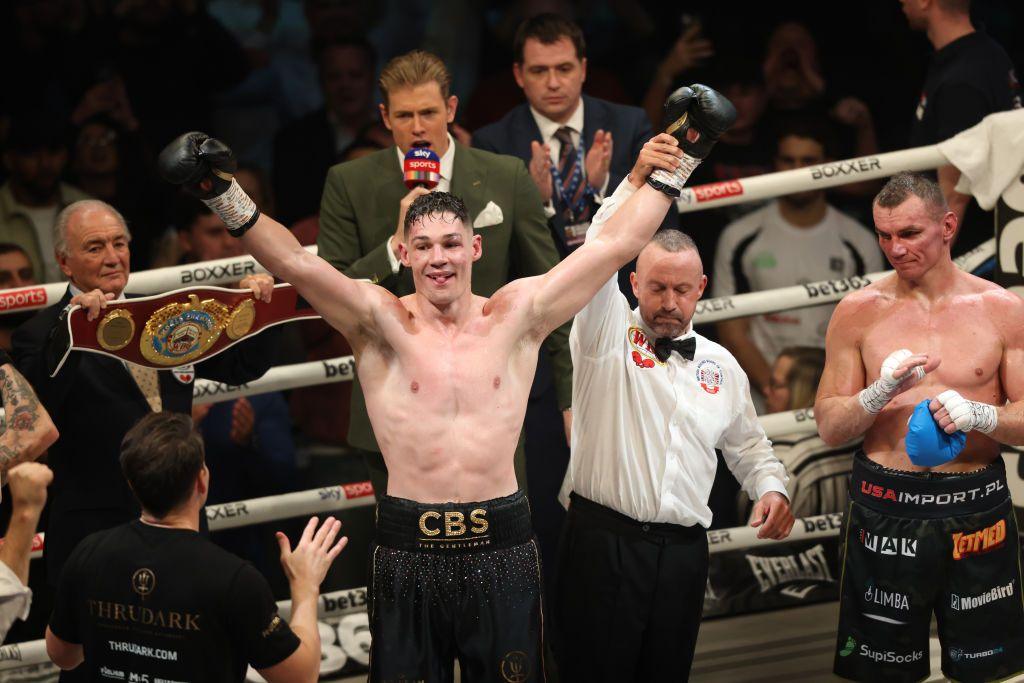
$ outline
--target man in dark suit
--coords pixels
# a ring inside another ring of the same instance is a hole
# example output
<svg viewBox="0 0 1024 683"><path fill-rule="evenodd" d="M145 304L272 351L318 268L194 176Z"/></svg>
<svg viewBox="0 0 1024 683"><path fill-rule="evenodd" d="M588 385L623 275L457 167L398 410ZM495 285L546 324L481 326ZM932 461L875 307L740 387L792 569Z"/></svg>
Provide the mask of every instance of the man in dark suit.
<svg viewBox="0 0 1024 683"><path fill-rule="evenodd" d="M575 23L556 14L539 14L522 22L515 37L513 73L527 100L501 119L473 133L474 147L523 159L545 203L545 209L563 258L582 244L599 200L611 194L629 172L643 145L654 135L644 110L582 95L582 86L586 76L585 42L582 31ZM565 513L556 500L569 459L569 450L549 418L551 411L536 405L541 398L532 394L526 425L531 504L534 512L535 529L545 557L553 557ZM635 306L629 278L633 263L620 271L620 289ZM550 375L547 360L541 357L538 366L534 387L543 386ZM678 227L678 213L669 210L662 227ZM554 561L545 563L546 572L554 571Z"/></svg>
<svg viewBox="0 0 1024 683"><path fill-rule="evenodd" d="M93 319L108 302L122 297L129 276L129 235L122 216L112 207L95 199L70 204L58 217L55 250L60 268L70 281L68 290L59 302L43 310L13 333L15 364L34 387L62 436L49 450L49 463L54 472L45 550L48 581L55 586L65 560L80 540L91 533L127 522L140 514L138 506L120 473L118 458L122 438L133 424L149 412L168 411L191 413L194 376L238 384L260 377L273 364L276 333L263 333L191 368L156 371L131 365L101 354L71 352L55 377L49 377L53 360L64 351L54 332L65 323L65 311L72 305L81 305ZM254 275L241 282L265 300L272 289L273 279L266 275Z"/></svg>
<svg viewBox="0 0 1024 683"><path fill-rule="evenodd" d="M450 76L444 64L434 55L418 50L393 59L382 71L379 84L385 101L380 106L381 117L394 138L395 146L331 168L322 198L318 241L319 255L351 278L367 278L401 296L413 292L412 277L398 266L397 246L401 241L400 203L409 204L423 189L408 191L403 183L403 155L414 147L428 147L440 157L440 182L437 188L460 196L466 205L475 235L481 235L487 247L473 267L473 293L488 297L513 278L543 274L560 260L547 225L537 190L521 160L469 148L456 143L446 129L456 114L457 98L449 94ZM376 492L386 493L386 470L367 415L361 389L357 381L353 388L349 444L364 453ZM563 325L545 342L553 362L558 407L567 413L571 400L571 360L568 350L568 325ZM527 486L521 448L516 460L520 487Z"/></svg>
<svg viewBox="0 0 1024 683"><path fill-rule="evenodd" d="M543 200L564 256L582 244L592 215L601 199L612 192L629 172L642 147L654 134L644 111L637 107L621 105L581 94L587 66L583 31L573 22L556 14L546 13L525 20L518 29L514 43L515 58L513 73L527 100L498 121L475 131L472 144L477 148L520 157L526 164ZM662 227L677 227L677 214L670 211Z"/></svg>
<svg viewBox="0 0 1024 683"><path fill-rule="evenodd" d="M365 39L343 39L316 46L314 55L318 69L325 105L281 129L274 141L273 180L274 194L277 199L277 215L283 224L290 226L297 221L316 214L329 168L339 161L343 152L373 123L382 136L385 132L378 122L372 106L373 80L376 60L373 48Z"/></svg>

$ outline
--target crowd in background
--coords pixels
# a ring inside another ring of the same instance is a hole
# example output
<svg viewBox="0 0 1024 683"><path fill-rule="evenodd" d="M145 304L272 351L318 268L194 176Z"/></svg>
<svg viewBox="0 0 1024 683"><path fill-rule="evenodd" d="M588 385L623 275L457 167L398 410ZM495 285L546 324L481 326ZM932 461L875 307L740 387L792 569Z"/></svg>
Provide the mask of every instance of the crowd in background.
<svg viewBox="0 0 1024 683"><path fill-rule="evenodd" d="M227 142L242 161L236 179L262 210L290 227L305 245L317 242L321 201L330 167L394 146L393 134L381 120L378 78L387 61L417 48L433 53L447 66L458 108L448 131L458 144L504 152L484 128L501 120L525 100L514 39L521 21L544 10L575 19L586 39L584 96L633 107L645 126L660 131L662 102L679 85L705 81L735 103L739 118L689 184L722 181L910 147L911 132L932 50L927 34L915 30L897 2L710 5L706 3L602 2L367 2L336 0L15 0L0 7L0 152L0 288L63 280L66 274L55 254L52 226L61 208L83 197L101 199L121 211L131 232L130 266L133 271L242 255L241 245L205 205L158 181L154 155L181 132L201 129ZM824 279L805 267L825 255L833 277L849 277L886 268L873 236L870 201L880 180L669 218L696 240L715 297ZM339 383L194 407L212 477L210 504L367 478L348 445L351 383ZM824 361L824 334L831 308L793 317L785 313L724 322L705 333L726 345L743 365L763 413L811 406ZM833 511L854 445L825 453L818 437L775 438L776 449L802 487L791 492L796 516ZM346 340L319 321L287 325L277 346L277 365L350 354ZM1024 10L1015 3L992 0L972 3L972 21L1000 44L1014 64L1024 64ZM214 536L273 575L274 558L254 527ZM725 481L713 501L717 527L742 523L748 511ZM12 330L32 315L0 317L0 347L9 349ZM578 245L548 212L560 256ZM960 240L954 255L985 239L982 231ZM530 149L516 150L537 183ZM574 144L590 150L602 143L577 134ZM598 196L614 191L607 177L595 189ZM615 139L620 154L628 155L632 140Z"/></svg>

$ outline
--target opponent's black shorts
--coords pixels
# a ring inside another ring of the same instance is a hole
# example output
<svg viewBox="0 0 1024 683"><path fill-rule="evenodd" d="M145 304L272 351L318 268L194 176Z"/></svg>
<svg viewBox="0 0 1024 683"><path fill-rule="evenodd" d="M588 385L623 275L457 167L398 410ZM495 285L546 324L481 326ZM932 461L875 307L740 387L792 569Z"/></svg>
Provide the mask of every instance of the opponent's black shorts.
<svg viewBox="0 0 1024 683"><path fill-rule="evenodd" d="M841 534L843 561L840 614L834 670L837 675L858 681L919 681L930 673L929 632L932 611L936 614L943 674L955 681L987 681L1003 679L1024 670L1024 620L1018 531L1001 458L981 470L963 474L901 472L881 467L857 453L850 482L851 501Z"/></svg>
<svg viewBox="0 0 1024 683"><path fill-rule="evenodd" d="M453 662L458 657L463 681L527 682L544 680L540 555L531 528L530 508L522 491L509 496L478 503L427 504L386 496L380 497L377 509L377 538L371 549L371 582L369 616L372 638L370 681L453 681Z"/></svg>

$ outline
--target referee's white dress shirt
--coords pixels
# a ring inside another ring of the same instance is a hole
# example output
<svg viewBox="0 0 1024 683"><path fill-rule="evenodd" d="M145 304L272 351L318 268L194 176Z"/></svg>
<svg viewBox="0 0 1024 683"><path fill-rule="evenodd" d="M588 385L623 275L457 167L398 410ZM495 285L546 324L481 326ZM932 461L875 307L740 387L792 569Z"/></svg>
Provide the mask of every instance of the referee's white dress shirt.
<svg viewBox="0 0 1024 683"><path fill-rule="evenodd" d="M572 446L565 486L584 497L640 521L710 526L713 514L707 504L717 467L715 448L721 449L728 467L754 501L771 490L786 494L787 475L758 421L750 397L748 379L728 350L689 329L681 338L696 337L695 359L688 361L675 351L664 364L654 355L654 334L648 330L637 309L631 311L613 276L575 318L569 339L574 368ZM603 203L586 235L591 241L615 210L635 191L626 178Z"/></svg>

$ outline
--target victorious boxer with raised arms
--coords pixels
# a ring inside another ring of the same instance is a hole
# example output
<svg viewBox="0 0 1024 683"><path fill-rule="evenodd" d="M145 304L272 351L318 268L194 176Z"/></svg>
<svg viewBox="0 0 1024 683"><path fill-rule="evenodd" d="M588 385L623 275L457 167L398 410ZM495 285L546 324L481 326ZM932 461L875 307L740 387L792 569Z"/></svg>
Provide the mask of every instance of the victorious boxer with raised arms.
<svg viewBox="0 0 1024 683"><path fill-rule="evenodd" d="M1024 334L1024 301L1012 293L957 269L949 255L958 224L934 181L905 172L893 177L874 200L873 211L878 239L896 273L844 298L834 312L826 338L827 359L814 410L820 433L828 444L838 444L864 434L864 451L856 456L850 485L851 501L842 536L844 562L835 673L854 680L916 681L929 675L929 628L932 611L937 615L944 674L955 681L1003 680L1024 668L1024 621L1018 535L999 445L1024 443Z"/></svg>
<svg viewBox="0 0 1024 683"><path fill-rule="evenodd" d="M539 558L531 538L529 508L515 481L513 458L541 342L556 327L572 317L617 270L632 259L650 239L672 202L670 195L642 186L607 224L599 239L585 245L544 275L511 282L488 299L472 295L470 266L482 254L482 238L472 233L461 199L439 191L417 198L405 216L401 263L411 269L416 292L400 299L378 286L350 279L304 250L286 228L258 212L231 177L233 159L224 144L193 132L176 140L160 156L164 178L188 187L215 209L261 264L290 283L352 343L369 413L390 474L387 496L379 499L371 582L372 680L452 680L453 658L459 658L465 680L543 680ZM661 134L647 143L627 181L639 187L655 167L684 180L736 115L730 103L710 88L695 86L673 93L674 135Z"/></svg>

